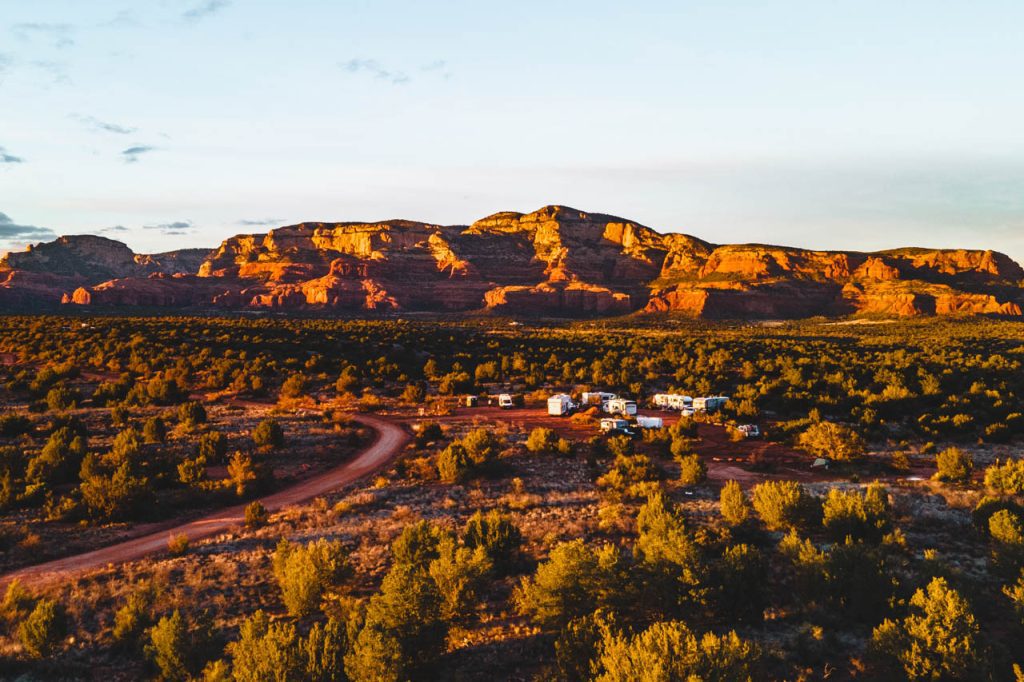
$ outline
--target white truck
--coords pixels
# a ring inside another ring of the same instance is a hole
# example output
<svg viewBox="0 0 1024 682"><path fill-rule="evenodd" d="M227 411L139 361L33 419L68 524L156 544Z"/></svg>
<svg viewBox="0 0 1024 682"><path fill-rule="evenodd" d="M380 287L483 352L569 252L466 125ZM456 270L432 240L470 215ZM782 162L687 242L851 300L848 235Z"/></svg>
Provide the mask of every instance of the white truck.
<svg viewBox="0 0 1024 682"><path fill-rule="evenodd" d="M569 414L577 407L569 394L557 394L548 398L547 404L548 414L552 416L564 416Z"/></svg>
<svg viewBox="0 0 1024 682"><path fill-rule="evenodd" d="M635 401L622 398L615 398L607 401L604 407L605 411L611 414L620 414L626 416L635 416L637 413L637 405Z"/></svg>
<svg viewBox="0 0 1024 682"><path fill-rule="evenodd" d="M663 428L663 419L659 417L636 416L636 423L639 428L648 429L658 429Z"/></svg>
<svg viewBox="0 0 1024 682"><path fill-rule="evenodd" d="M746 439L760 438L761 434L759 427L753 424L746 424L737 426L737 430L743 434Z"/></svg>

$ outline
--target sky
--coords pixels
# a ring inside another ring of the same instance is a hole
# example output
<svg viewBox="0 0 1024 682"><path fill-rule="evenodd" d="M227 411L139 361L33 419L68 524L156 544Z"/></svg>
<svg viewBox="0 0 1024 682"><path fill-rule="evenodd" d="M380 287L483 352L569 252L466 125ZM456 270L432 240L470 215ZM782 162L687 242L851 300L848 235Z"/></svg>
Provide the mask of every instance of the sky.
<svg viewBox="0 0 1024 682"><path fill-rule="evenodd" d="M0 0L0 252L67 234L102 234L144 252L216 245L228 236L299 222L402 218L461 225L501 210L531 211L549 203L622 216L664 232L685 232L716 243L760 242L816 248L874 250L908 245L998 249L1024 261L1024 4L1017 0L858 0L644 1L312 0Z"/></svg>

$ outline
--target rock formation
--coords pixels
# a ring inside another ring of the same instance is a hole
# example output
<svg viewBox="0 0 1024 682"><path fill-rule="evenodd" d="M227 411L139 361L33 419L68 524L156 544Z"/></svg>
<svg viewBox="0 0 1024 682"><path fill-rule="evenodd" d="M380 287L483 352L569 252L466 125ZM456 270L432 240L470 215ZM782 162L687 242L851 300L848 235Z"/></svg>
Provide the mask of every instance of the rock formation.
<svg viewBox="0 0 1024 682"><path fill-rule="evenodd" d="M499 212L467 226L445 226L402 220L367 223L305 223L229 238L213 251L191 250L149 255L136 254L120 242L93 236L64 237L0 259L0 305L63 303L71 305L249 308L343 311L491 311L562 316L669 312L715 318L785 318L862 313L898 316L965 314L1022 316L1024 270L1007 256L992 251L903 249L874 253L817 251L757 244L715 245L684 234L664 234L626 219L550 205L532 213Z"/></svg>

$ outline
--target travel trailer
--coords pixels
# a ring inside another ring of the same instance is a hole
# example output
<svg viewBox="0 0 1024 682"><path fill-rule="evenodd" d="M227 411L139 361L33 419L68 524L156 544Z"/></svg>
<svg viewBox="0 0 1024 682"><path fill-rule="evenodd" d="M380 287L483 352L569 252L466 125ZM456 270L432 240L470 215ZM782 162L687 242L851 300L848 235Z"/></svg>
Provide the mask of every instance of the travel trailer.
<svg viewBox="0 0 1024 682"><path fill-rule="evenodd" d="M605 411L612 414L619 414L629 416L635 416L637 413L637 406L636 401L620 398L608 400L604 407Z"/></svg>
<svg viewBox="0 0 1024 682"><path fill-rule="evenodd" d="M646 429L658 429L663 428L663 419L660 417L654 417L636 416L636 422L638 427Z"/></svg>
<svg viewBox="0 0 1024 682"><path fill-rule="evenodd" d="M569 414L574 410L576 406L570 395L564 394L557 394L548 398L547 405L549 415L554 416L564 416Z"/></svg>
<svg viewBox="0 0 1024 682"><path fill-rule="evenodd" d="M500 394L498 397L498 406L503 409L510 409L514 406L514 402L513 397L509 394Z"/></svg>
<svg viewBox="0 0 1024 682"><path fill-rule="evenodd" d="M633 435L629 428L629 423L627 420L620 418L604 418L600 420L600 428L602 432L609 433L623 433L629 435Z"/></svg>

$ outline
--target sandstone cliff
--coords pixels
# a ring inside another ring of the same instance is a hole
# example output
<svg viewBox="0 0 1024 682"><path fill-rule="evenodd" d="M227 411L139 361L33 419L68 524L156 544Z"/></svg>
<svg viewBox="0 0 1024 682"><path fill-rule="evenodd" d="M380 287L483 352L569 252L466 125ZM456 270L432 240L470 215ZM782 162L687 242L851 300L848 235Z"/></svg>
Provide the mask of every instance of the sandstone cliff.
<svg viewBox="0 0 1024 682"><path fill-rule="evenodd" d="M229 238L213 251L191 250L149 255L135 254L120 242L91 236L64 237L0 260L0 304L34 301L89 305L298 309L342 311L461 311L490 310L520 314L569 315L615 315L636 311L681 313L705 317L796 317L865 313L900 316L962 314L1022 315L1024 270L1007 256L992 251L903 249L875 253L829 252L756 244L716 245L684 234L663 234L641 224L611 215L592 214L562 206L547 206L531 213L500 212L465 226L446 226L403 220L334 223L310 222Z"/></svg>

